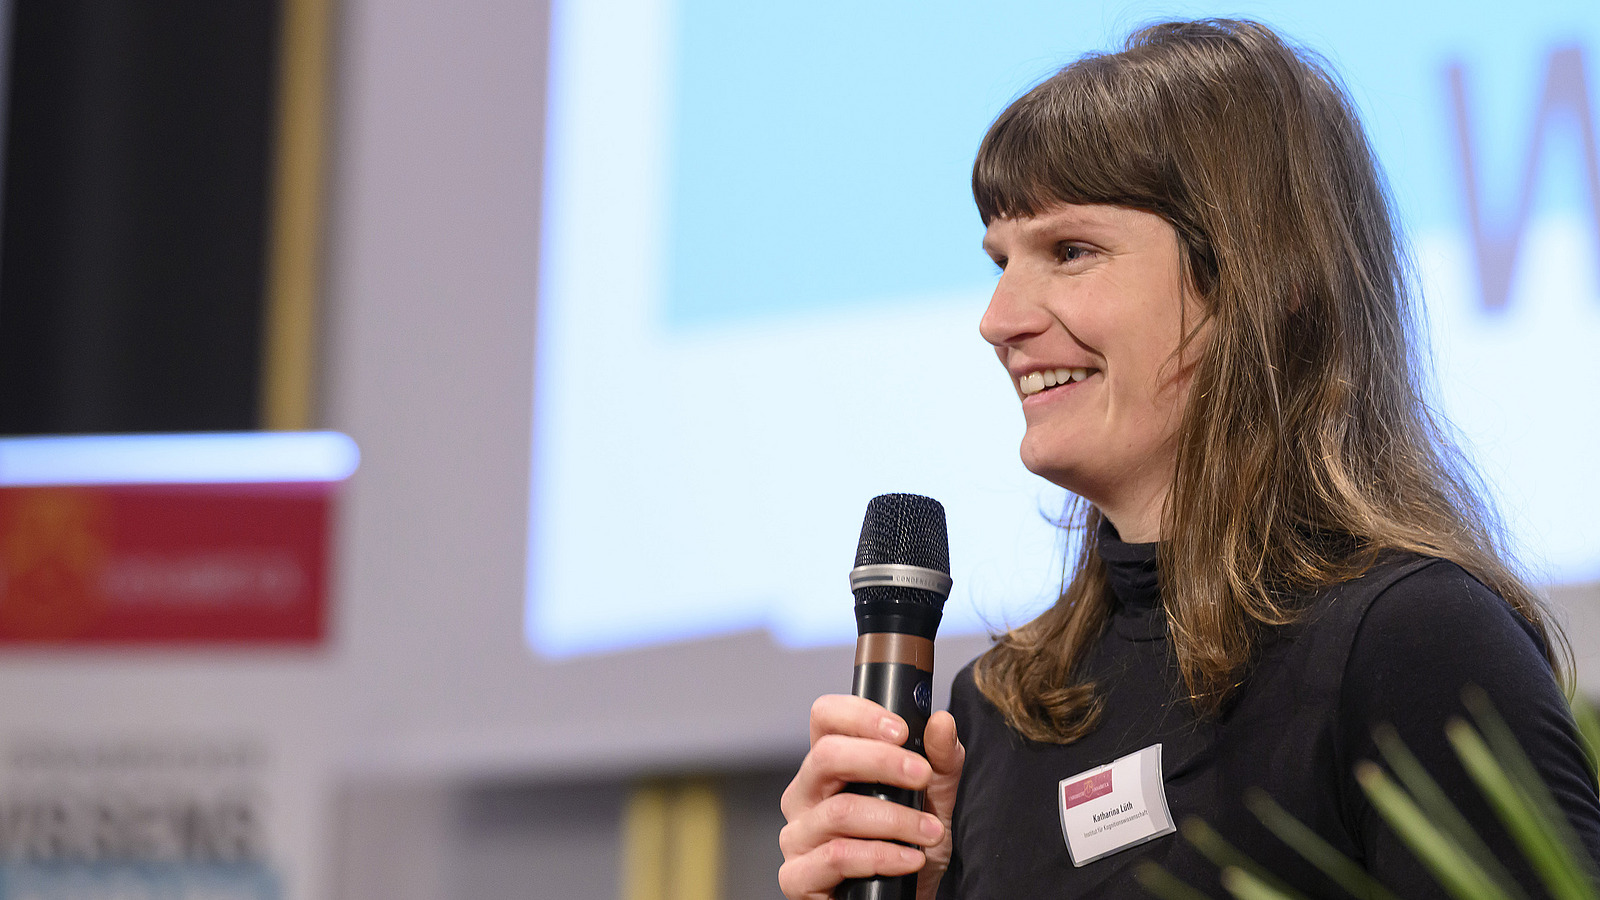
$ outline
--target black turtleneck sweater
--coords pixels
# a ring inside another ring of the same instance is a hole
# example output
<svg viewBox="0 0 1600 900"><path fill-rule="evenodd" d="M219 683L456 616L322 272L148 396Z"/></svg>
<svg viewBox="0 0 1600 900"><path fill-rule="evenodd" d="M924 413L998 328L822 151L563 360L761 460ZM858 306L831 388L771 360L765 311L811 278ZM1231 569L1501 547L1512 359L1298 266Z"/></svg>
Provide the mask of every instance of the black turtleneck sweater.
<svg viewBox="0 0 1600 900"><path fill-rule="evenodd" d="M1446 895L1368 803L1351 773L1358 760L1379 758L1372 736L1374 725L1390 723L1532 897L1544 893L1459 763L1443 733L1450 717L1468 717L1459 697L1465 684L1483 687L1535 762L1592 854L1600 859L1600 803L1565 702L1532 630L1506 603L1451 562L1400 555L1315 598L1302 622L1273 633L1223 716L1198 719L1187 700L1168 640L1158 584L1155 544L1123 544L1111 534L1099 537L1114 601L1109 624L1084 664L1083 677L1096 683L1107 704L1098 728L1072 745L1039 744L1019 737L974 686L970 663L956 678L950 702L967 755L953 821L955 858L939 889L940 900L1010 900L1014 898L1149 898L1132 874L1140 860L1152 860L1208 895L1226 897L1214 867L1181 834L1165 836L1074 868L1061 831L1056 787L1061 780L1160 742L1167 799L1175 822L1196 816L1306 897L1348 897L1267 830L1241 803L1245 790L1257 786L1404 899Z"/></svg>

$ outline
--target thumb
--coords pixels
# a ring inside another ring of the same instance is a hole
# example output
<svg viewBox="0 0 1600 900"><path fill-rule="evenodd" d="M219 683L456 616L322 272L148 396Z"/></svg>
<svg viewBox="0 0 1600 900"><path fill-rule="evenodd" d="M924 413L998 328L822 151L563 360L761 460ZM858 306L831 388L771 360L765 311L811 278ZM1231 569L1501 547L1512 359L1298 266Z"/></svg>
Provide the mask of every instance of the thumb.
<svg viewBox="0 0 1600 900"><path fill-rule="evenodd" d="M924 736L924 749L934 774L925 794L931 811L948 822L951 813L965 758L965 749L958 738L955 720L947 711L938 711L929 719Z"/></svg>

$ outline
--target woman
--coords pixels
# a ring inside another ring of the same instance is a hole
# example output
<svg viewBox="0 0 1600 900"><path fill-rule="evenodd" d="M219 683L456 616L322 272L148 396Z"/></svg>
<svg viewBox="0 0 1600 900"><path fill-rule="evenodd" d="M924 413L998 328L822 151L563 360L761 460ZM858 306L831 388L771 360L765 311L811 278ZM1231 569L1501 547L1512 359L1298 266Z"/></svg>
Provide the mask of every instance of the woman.
<svg viewBox="0 0 1600 900"><path fill-rule="evenodd" d="M1308 897L1340 893L1260 825L1241 801L1256 786L1403 897L1442 893L1368 803L1351 773L1358 760L1378 758L1373 729L1393 725L1502 859L1518 856L1450 751L1442 730L1468 684L1480 686L1509 721L1592 853L1600 847L1600 803L1557 682L1559 640L1538 600L1503 560L1488 513L1418 394L1404 266L1387 194L1352 106L1329 71L1257 23L1217 20L1157 25L1133 34L1123 52L1082 58L1019 99L994 122L978 153L972 184L1000 280L979 328L1016 384L1027 426L1020 453L1028 468L1080 497L1081 555L1059 602L1037 619L1008 633L956 678L950 711L929 722L926 761L898 747L905 725L858 697L822 697L812 710L812 749L784 797L782 888L789 897L821 900L844 878L917 872L920 897L981 898L1146 896L1132 873L1151 860L1207 894L1222 894L1216 867L1162 824L1197 815ZM849 781L926 788L925 814L839 791ZM1100 768L1120 759L1159 775L1140 796ZM1513 861L1507 876L1533 886L1533 875Z"/></svg>

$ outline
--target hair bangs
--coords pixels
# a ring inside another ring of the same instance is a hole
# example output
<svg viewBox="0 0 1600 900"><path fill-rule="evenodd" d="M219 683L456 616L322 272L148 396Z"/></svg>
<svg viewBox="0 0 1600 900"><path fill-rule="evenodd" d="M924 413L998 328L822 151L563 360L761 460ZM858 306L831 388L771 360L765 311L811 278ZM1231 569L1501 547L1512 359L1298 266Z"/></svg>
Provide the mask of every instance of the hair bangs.
<svg viewBox="0 0 1600 900"><path fill-rule="evenodd" d="M1151 116L1150 92L1128 78L1126 68L1106 64L1106 56L1092 55L1072 63L1026 93L995 120L978 149L972 176L972 191L984 225L996 218L1033 216L1061 204L1106 204L1128 206L1165 214L1170 204L1157 187L1164 152L1153 136L1158 130L1155 122L1140 121Z"/></svg>

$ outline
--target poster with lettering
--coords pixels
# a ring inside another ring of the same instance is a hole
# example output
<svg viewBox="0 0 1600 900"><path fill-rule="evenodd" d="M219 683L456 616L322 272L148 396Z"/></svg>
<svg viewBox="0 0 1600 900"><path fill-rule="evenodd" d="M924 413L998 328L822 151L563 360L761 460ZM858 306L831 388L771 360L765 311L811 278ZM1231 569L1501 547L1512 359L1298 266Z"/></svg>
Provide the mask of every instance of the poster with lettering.
<svg viewBox="0 0 1600 900"><path fill-rule="evenodd" d="M248 740L72 740L16 738L0 748L0 900L278 900L283 879L269 839L266 777L268 756L262 744Z"/></svg>
<svg viewBox="0 0 1600 900"><path fill-rule="evenodd" d="M351 440L338 433L84 436L0 440L0 646L247 645L318 645L325 637L331 520L338 487L355 469L358 454Z"/></svg>
<svg viewBox="0 0 1600 900"><path fill-rule="evenodd" d="M0 488L0 643L317 643L323 634L327 528L332 488L324 483L299 484L113 485Z"/></svg>

